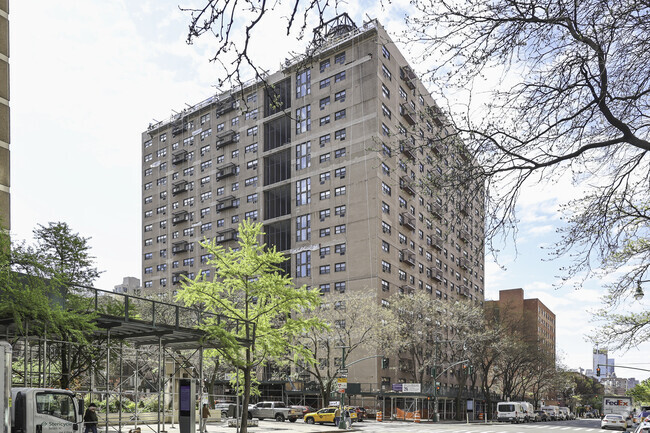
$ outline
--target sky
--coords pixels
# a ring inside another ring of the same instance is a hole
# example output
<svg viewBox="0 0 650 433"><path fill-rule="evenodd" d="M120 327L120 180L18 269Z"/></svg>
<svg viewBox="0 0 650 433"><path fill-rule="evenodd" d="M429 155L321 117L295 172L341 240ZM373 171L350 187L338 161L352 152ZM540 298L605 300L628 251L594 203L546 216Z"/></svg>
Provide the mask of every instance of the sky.
<svg viewBox="0 0 650 433"><path fill-rule="evenodd" d="M151 122L168 119L173 113L215 94L221 68L208 60L214 55L215 43L210 34L189 45L185 42L189 16L177 6L191 6L201 0L66 0L61 2L12 0L10 7L11 77L11 187L13 239L31 240L33 228L51 221L65 221L79 234L88 238L99 269L104 271L96 286L109 291L127 276L141 277L141 134ZM497 265L490 256L486 256L486 299L498 299L499 289L524 288L525 298L538 298L555 313L558 355L567 368L592 368L591 346L586 337L594 326L589 311L599 307L603 281L587 280L580 290L556 286L562 261L549 261L543 248L557 240L556 228L561 224L558 205L579 194L564 178L548 185L531 185L519 202L519 234L516 245L510 240L502 246ZM258 42L251 50L257 61L274 72L291 51L301 52L306 42L283 36L277 20L264 23ZM347 12L358 25L369 17L377 18L392 35L404 28L399 1L384 5L351 2L338 12ZM650 342L628 352L609 354L620 365L649 369ZM617 369L618 377L649 378L649 372ZM649 296L629 308L648 308Z"/></svg>

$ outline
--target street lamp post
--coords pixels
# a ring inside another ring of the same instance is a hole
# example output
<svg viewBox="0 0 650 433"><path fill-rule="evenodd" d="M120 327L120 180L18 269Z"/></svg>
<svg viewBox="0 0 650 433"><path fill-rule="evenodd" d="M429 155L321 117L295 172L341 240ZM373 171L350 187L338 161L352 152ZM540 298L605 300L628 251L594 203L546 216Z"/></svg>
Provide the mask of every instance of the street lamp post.
<svg viewBox="0 0 650 433"><path fill-rule="evenodd" d="M340 403L339 410L340 416L339 420L338 429L343 429L343 430L347 429L346 423L344 415L344 400L345 396L344 392L340 392ZM342 352L341 364L340 369L345 371L345 364L346 356L345 352L346 346L341 346Z"/></svg>

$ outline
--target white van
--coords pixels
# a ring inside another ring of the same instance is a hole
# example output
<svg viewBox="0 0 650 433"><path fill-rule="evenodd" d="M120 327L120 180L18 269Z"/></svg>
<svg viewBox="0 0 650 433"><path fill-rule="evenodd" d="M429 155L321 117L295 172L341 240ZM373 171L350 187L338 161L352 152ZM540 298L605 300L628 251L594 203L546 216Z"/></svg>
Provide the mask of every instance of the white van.
<svg viewBox="0 0 650 433"><path fill-rule="evenodd" d="M525 414L525 421L528 422L533 422L535 421L535 417L534 408L532 404L524 401L525 402L519 402Z"/></svg>
<svg viewBox="0 0 650 433"><path fill-rule="evenodd" d="M568 407L559 407L560 419L565 420L569 420L570 418L570 411Z"/></svg>
<svg viewBox="0 0 650 433"><path fill-rule="evenodd" d="M517 423L521 422L525 422L525 411L522 407L521 402L499 402L497 405L497 420L499 421Z"/></svg>
<svg viewBox="0 0 650 433"><path fill-rule="evenodd" d="M552 421L559 420L561 419L559 412L559 406L549 405L547 406L542 406L541 409L545 411L549 416Z"/></svg>

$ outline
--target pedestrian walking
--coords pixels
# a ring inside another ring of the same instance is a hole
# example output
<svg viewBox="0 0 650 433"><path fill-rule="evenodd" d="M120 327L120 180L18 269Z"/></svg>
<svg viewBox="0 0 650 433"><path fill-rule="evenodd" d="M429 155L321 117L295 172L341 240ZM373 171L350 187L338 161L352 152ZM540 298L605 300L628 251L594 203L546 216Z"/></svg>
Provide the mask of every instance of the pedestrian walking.
<svg viewBox="0 0 650 433"><path fill-rule="evenodd" d="M341 412L339 408L338 408L335 410L334 423L338 428L340 419L341 415Z"/></svg>
<svg viewBox="0 0 650 433"><path fill-rule="evenodd" d="M201 433L205 433L207 430L207 420L210 416L211 414L209 410L208 404L204 403L202 409L202 415L201 424L202 424L200 429Z"/></svg>
<svg viewBox="0 0 650 433"><path fill-rule="evenodd" d="M344 413L344 417L346 428L346 429L350 429L352 424L351 414L350 413L349 409L345 409Z"/></svg>
<svg viewBox="0 0 650 433"><path fill-rule="evenodd" d="M97 407L96 404L91 402L85 412L84 417L84 422L85 426L84 433L97 433L98 416L96 412Z"/></svg>

